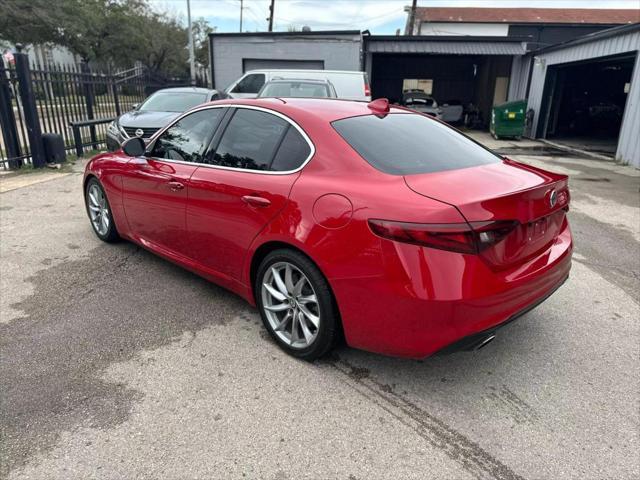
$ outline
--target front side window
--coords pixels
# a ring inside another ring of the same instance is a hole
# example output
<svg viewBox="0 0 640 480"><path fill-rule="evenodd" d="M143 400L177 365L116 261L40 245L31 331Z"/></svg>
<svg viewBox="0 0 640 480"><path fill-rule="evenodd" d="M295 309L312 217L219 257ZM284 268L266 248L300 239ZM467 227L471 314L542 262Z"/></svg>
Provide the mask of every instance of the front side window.
<svg viewBox="0 0 640 480"><path fill-rule="evenodd" d="M214 108L197 111L184 117L170 127L158 137L149 155L156 158L191 162L201 162L203 153L220 120L225 109L219 108Z"/></svg>
<svg viewBox="0 0 640 480"><path fill-rule="evenodd" d="M417 114L394 113L383 116L367 115L342 119L332 122L333 127L360 156L375 168L389 174L400 175L419 174L458 169L499 162L501 158L455 130L439 122Z"/></svg>
<svg viewBox="0 0 640 480"><path fill-rule="evenodd" d="M244 93L257 94L265 83L265 74L250 74L241 79L239 83L233 88L232 93Z"/></svg>

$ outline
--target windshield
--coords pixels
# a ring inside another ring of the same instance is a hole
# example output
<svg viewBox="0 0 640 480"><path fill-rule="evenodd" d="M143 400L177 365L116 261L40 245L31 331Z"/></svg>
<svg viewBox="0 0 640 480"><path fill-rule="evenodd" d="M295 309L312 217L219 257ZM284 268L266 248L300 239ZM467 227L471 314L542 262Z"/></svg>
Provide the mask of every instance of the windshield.
<svg viewBox="0 0 640 480"><path fill-rule="evenodd" d="M331 122L334 128L362 158L377 169L389 174L404 175L427 173L464 168L500 162L500 157L445 124L418 114L404 114L400 113L382 116L368 115L348 118Z"/></svg>
<svg viewBox="0 0 640 480"><path fill-rule="evenodd" d="M176 92L158 92L149 97L137 110L142 111L181 112L183 112L206 101L207 97L206 93L200 93L184 92L180 93Z"/></svg>
<svg viewBox="0 0 640 480"><path fill-rule="evenodd" d="M272 83L267 83L259 95L261 97L328 97L332 96L329 89L328 85L309 82L276 82Z"/></svg>
<svg viewBox="0 0 640 480"><path fill-rule="evenodd" d="M415 97L410 97L405 99L405 104L410 105L418 105L433 106L434 104L434 100L433 98Z"/></svg>

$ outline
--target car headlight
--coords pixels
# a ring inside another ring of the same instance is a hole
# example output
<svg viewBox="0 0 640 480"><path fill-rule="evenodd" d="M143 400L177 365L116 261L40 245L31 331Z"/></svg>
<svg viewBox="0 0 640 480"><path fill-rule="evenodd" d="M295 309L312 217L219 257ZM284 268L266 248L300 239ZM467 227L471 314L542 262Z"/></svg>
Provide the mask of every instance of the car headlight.
<svg viewBox="0 0 640 480"><path fill-rule="evenodd" d="M112 135L117 137L120 134L119 127L117 120L115 120L109 124L107 128L108 132Z"/></svg>

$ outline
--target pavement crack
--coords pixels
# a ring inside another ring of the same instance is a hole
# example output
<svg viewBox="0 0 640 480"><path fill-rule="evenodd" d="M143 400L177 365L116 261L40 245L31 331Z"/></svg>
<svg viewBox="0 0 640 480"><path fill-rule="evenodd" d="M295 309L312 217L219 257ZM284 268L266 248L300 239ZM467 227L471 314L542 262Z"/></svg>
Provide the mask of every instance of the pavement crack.
<svg viewBox="0 0 640 480"><path fill-rule="evenodd" d="M498 388L493 386L489 387L490 392L485 397L493 403L499 410L503 411L513 419L517 424L533 424L540 419L534 409L511 390L505 384Z"/></svg>
<svg viewBox="0 0 640 480"><path fill-rule="evenodd" d="M443 452L473 476L480 480L488 479L507 480L524 480L524 478L494 457L479 445L441 420L430 414L403 395L396 392L385 384L379 382L366 373L361 368L351 365L348 361L335 358L327 364L343 375L342 380L360 394L380 407L401 423L414 431L424 440L433 447Z"/></svg>

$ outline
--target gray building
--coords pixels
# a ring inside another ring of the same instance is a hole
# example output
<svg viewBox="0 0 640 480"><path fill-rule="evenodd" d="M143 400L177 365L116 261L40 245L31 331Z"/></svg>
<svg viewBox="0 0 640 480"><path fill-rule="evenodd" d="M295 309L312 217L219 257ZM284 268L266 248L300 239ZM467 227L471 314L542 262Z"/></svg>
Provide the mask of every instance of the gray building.
<svg viewBox="0 0 640 480"><path fill-rule="evenodd" d="M314 69L337 70L362 70L361 49L361 32L355 31L291 32L230 33L214 33L209 36L213 88L224 89L247 71L258 69Z"/></svg>
<svg viewBox="0 0 640 480"><path fill-rule="evenodd" d="M526 55L526 46L523 38L509 37L418 36L363 36L364 65L370 80L372 93L376 97L385 97L393 101L400 101L404 90L417 87L434 96L439 103L473 104L479 109L483 123L488 124L491 107L507 100L513 61Z"/></svg>
<svg viewBox="0 0 640 480"><path fill-rule="evenodd" d="M600 153L640 169L640 69L637 58L640 47L640 24L636 23L606 29L542 49L534 49L538 44L531 35L517 36L510 29L508 35L492 36L439 35L417 36L374 36L356 31L232 33L210 35L211 74L215 88L223 89L249 70L271 68L299 68L338 70L361 70L368 72L373 98L385 97L393 101L400 101L404 90L419 88L434 96L439 103L462 104L479 113L474 125L487 127L492 107L507 100L527 99L532 121L528 126L525 135ZM575 34L579 29L562 26L564 35Z"/></svg>
<svg viewBox="0 0 640 480"><path fill-rule="evenodd" d="M211 74L214 88L224 89L248 70L286 68L367 71L372 91L376 97L386 97L393 101L401 101L403 90L421 87L441 101L452 101L464 104L472 103L479 108L483 119L487 124L491 106L508 98L509 79L513 61L526 54L525 38L506 37L386 36L372 36L356 31L324 31L312 32L216 33L210 35Z"/></svg>
<svg viewBox="0 0 640 480"><path fill-rule="evenodd" d="M512 84L521 90L527 83L525 76L531 75L528 90L528 108L533 109L533 122L531 126L530 136L566 144L615 156L615 160L640 168L640 67L638 57L640 46L640 23L606 30L534 52L520 61L523 67L513 71Z"/></svg>
<svg viewBox="0 0 640 480"><path fill-rule="evenodd" d="M567 41L580 36L621 25L640 22L640 9L574 8L531 8L523 6L515 8L496 7L492 8L462 7L417 7L414 16L408 15L404 34L437 36L435 35L494 36L528 37L528 46L535 49Z"/></svg>

